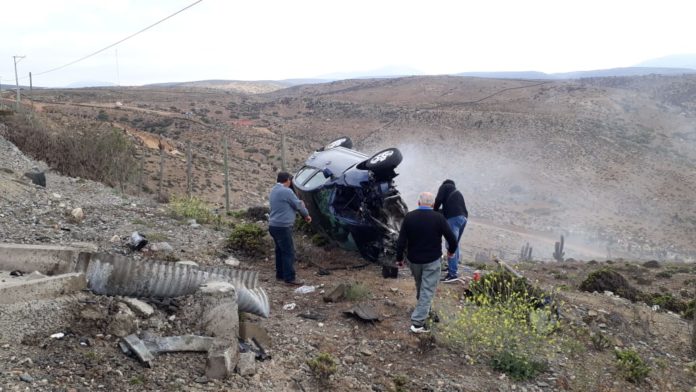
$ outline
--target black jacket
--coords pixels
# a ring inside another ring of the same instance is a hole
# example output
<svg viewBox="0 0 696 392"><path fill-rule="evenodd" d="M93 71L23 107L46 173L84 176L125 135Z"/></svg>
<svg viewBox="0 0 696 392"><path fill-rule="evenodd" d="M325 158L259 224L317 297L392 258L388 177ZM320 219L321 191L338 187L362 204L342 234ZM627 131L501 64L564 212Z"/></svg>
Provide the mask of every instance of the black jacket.
<svg viewBox="0 0 696 392"><path fill-rule="evenodd" d="M462 215L468 219L468 213L462 193L456 189L454 185L449 183L441 185L436 196L434 207L434 211L439 211L441 206L445 218L450 218Z"/></svg>
<svg viewBox="0 0 696 392"><path fill-rule="evenodd" d="M410 262L416 264L424 264L432 262L438 259L442 254L442 236L447 240L449 253L455 253L457 246L457 240L444 217L440 214L430 209L418 209L407 213L403 221L397 242L396 253L396 260L402 262L405 248L407 251L407 257Z"/></svg>

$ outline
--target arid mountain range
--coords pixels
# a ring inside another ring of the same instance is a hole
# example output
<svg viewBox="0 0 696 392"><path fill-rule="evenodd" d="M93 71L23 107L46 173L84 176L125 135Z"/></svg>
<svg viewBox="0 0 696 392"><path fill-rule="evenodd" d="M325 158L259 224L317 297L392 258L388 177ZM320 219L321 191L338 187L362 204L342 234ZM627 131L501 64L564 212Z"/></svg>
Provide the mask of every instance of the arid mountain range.
<svg viewBox="0 0 696 392"><path fill-rule="evenodd" d="M452 178L463 192L472 216L462 243L471 259L484 252L513 258L525 242L534 245L539 259L550 259L554 241L564 234L567 243L566 258L696 259L696 127L696 75L648 76L570 79L565 80L490 79L453 76L347 80L282 88L272 82L245 86L247 92L240 92L238 84L210 83L172 87L106 88L34 91L34 106L44 126L57 130L86 132L97 127L117 127L137 142L146 174L146 189L156 191L159 162L158 135L162 135L166 146L165 184L168 194L186 193L185 149L190 140L194 154L194 194L222 206L223 199L223 133L229 134L232 204L236 209L262 203L277 171L281 167L280 134L286 135L286 159L288 170L298 170L309 152L340 136L351 136L356 148L368 154L386 147L400 147L404 156L396 182L411 208L419 190L435 191L444 178Z"/></svg>

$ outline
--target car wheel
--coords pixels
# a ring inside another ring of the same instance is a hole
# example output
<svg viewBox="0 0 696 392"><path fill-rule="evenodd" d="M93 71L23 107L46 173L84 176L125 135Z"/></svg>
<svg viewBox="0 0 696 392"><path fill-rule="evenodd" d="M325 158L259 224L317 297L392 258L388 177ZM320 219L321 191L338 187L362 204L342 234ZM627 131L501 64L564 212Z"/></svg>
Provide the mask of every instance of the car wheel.
<svg viewBox="0 0 696 392"><path fill-rule="evenodd" d="M348 137L341 137L327 144L324 148L324 150L327 150L332 149L336 147L342 147L346 148L351 149L353 145L351 139Z"/></svg>
<svg viewBox="0 0 696 392"><path fill-rule="evenodd" d="M399 150L395 148L389 148L384 150L380 151L375 154L364 163L364 168L368 170L375 171L380 171L389 169L393 169L399 165L402 160L402 156Z"/></svg>

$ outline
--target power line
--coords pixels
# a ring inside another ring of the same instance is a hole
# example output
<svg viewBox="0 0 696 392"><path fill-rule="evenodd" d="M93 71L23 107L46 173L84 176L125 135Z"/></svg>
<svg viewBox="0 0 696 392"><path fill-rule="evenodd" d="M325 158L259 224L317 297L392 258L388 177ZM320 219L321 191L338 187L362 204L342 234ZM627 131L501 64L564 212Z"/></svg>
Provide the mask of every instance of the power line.
<svg viewBox="0 0 696 392"><path fill-rule="evenodd" d="M116 42L97 51L87 55L83 57L61 66L57 67L41 72L33 74L34 76L38 76L53 72L77 63L98 54L119 44L139 34L144 32L161 23L186 10L190 8L203 1L204 0L198 0L193 3L174 13L144 28L139 31L128 36Z"/></svg>

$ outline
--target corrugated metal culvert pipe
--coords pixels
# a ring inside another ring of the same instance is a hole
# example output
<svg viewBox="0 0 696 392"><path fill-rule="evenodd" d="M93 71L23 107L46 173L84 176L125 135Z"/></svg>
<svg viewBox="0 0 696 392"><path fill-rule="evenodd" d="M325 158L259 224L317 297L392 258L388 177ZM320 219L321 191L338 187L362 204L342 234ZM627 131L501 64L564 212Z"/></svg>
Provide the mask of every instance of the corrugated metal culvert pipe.
<svg viewBox="0 0 696 392"><path fill-rule="evenodd" d="M140 297L175 297L192 294L203 284L216 281L228 282L235 285L239 310L268 318L270 310L267 294L258 284L257 271L239 270L221 267L203 267L155 261L145 261L135 260L119 255L81 253L76 270L80 272L84 272L88 281L88 286L95 294Z"/></svg>

